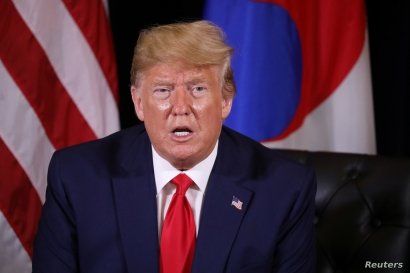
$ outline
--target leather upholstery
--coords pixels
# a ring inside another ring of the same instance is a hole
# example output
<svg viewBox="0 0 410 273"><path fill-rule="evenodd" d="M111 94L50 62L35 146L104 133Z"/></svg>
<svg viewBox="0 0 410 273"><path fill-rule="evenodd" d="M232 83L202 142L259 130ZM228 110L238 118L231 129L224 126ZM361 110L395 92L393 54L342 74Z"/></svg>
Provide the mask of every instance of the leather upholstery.
<svg viewBox="0 0 410 273"><path fill-rule="evenodd" d="M404 158L389 158L378 156L321 152L314 152L279 150L288 156L315 168L317 177L316 212L317 251L318 257L317 272L321 273L342 272L410 272L410 159ZM372 268L366 267L366 263L377 263ZM389 263L403 263L394 265Z"/></svg>

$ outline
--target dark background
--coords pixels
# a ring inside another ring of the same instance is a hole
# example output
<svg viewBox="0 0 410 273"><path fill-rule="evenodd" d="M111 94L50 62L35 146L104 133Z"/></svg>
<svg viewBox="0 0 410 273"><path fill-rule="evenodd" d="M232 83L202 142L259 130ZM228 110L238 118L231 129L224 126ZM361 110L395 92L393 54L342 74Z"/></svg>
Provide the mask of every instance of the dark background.
<svg viewBox="0 0 410 273"><path fill-rule="evenodd" d="M367 0L369 42L372 73L373 90L376 130L377 149L378 154L393 156L410 156L410 20L410 0L387 1ZM117 1L111 0L109 3L110 15L117 60L120 96L120 111L121 127L126 128L138 122L135 116L130 96L129 85L129 74L134 46L140 30L154 25L181 21L201 19L204 0L176 0L172 1L160 0L143 1L143 5L138 1Z"/></svg>

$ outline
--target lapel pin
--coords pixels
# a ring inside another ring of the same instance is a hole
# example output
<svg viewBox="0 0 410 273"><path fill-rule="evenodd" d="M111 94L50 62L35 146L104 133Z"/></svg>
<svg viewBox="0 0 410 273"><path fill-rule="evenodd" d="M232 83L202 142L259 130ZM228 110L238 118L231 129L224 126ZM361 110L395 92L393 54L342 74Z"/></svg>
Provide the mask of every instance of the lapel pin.
<svg viewBox="0 0 410 273"><path fill-rule="evenodd" d="M234 206L236 209L241 210L242 210L242 208L243 202L239 200L236 196L233 196L232 203L231 201L231 206Z"/></svg>

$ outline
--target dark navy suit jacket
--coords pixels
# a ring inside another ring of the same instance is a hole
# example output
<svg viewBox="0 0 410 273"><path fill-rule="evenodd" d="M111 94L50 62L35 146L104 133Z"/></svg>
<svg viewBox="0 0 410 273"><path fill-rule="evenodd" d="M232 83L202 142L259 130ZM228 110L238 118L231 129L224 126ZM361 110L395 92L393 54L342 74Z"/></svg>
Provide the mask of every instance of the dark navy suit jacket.
<svg viewBox="0 0 410 273"><path fill-rule="evenodd" d="M58 151L54 154L49 167L47 194L35 243L33 262L33 272L63 273L68 272L102 273L107 272L158 273L158 261L159 249L155 185L150 141L143 126L138 126L117 133L103 139ZM192 273L202 273L314 272L316 258L314 242L314 199L316 188L313 171L306 167L286 159L275 152L227 128L222 129L217 156L205 193L200 222ZM243 203L241 210L232 205L233 195Z"/></svg>

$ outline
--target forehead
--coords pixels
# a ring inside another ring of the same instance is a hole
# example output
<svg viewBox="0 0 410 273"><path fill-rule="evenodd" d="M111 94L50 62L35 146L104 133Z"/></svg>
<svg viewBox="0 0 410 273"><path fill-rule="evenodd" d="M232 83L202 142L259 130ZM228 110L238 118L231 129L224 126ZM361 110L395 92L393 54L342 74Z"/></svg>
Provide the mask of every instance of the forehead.
<svg viewBox="0 0 410 273"><path fill-rule="evenodd" d="M175 62L171 63L159 63L154 65L142 73L142 80L150 82L165 81L190 81L194 80L211 81L215 81L219 80L219 67L215 65L204 65L200 66L190 65L183 62Z"/></svg>

